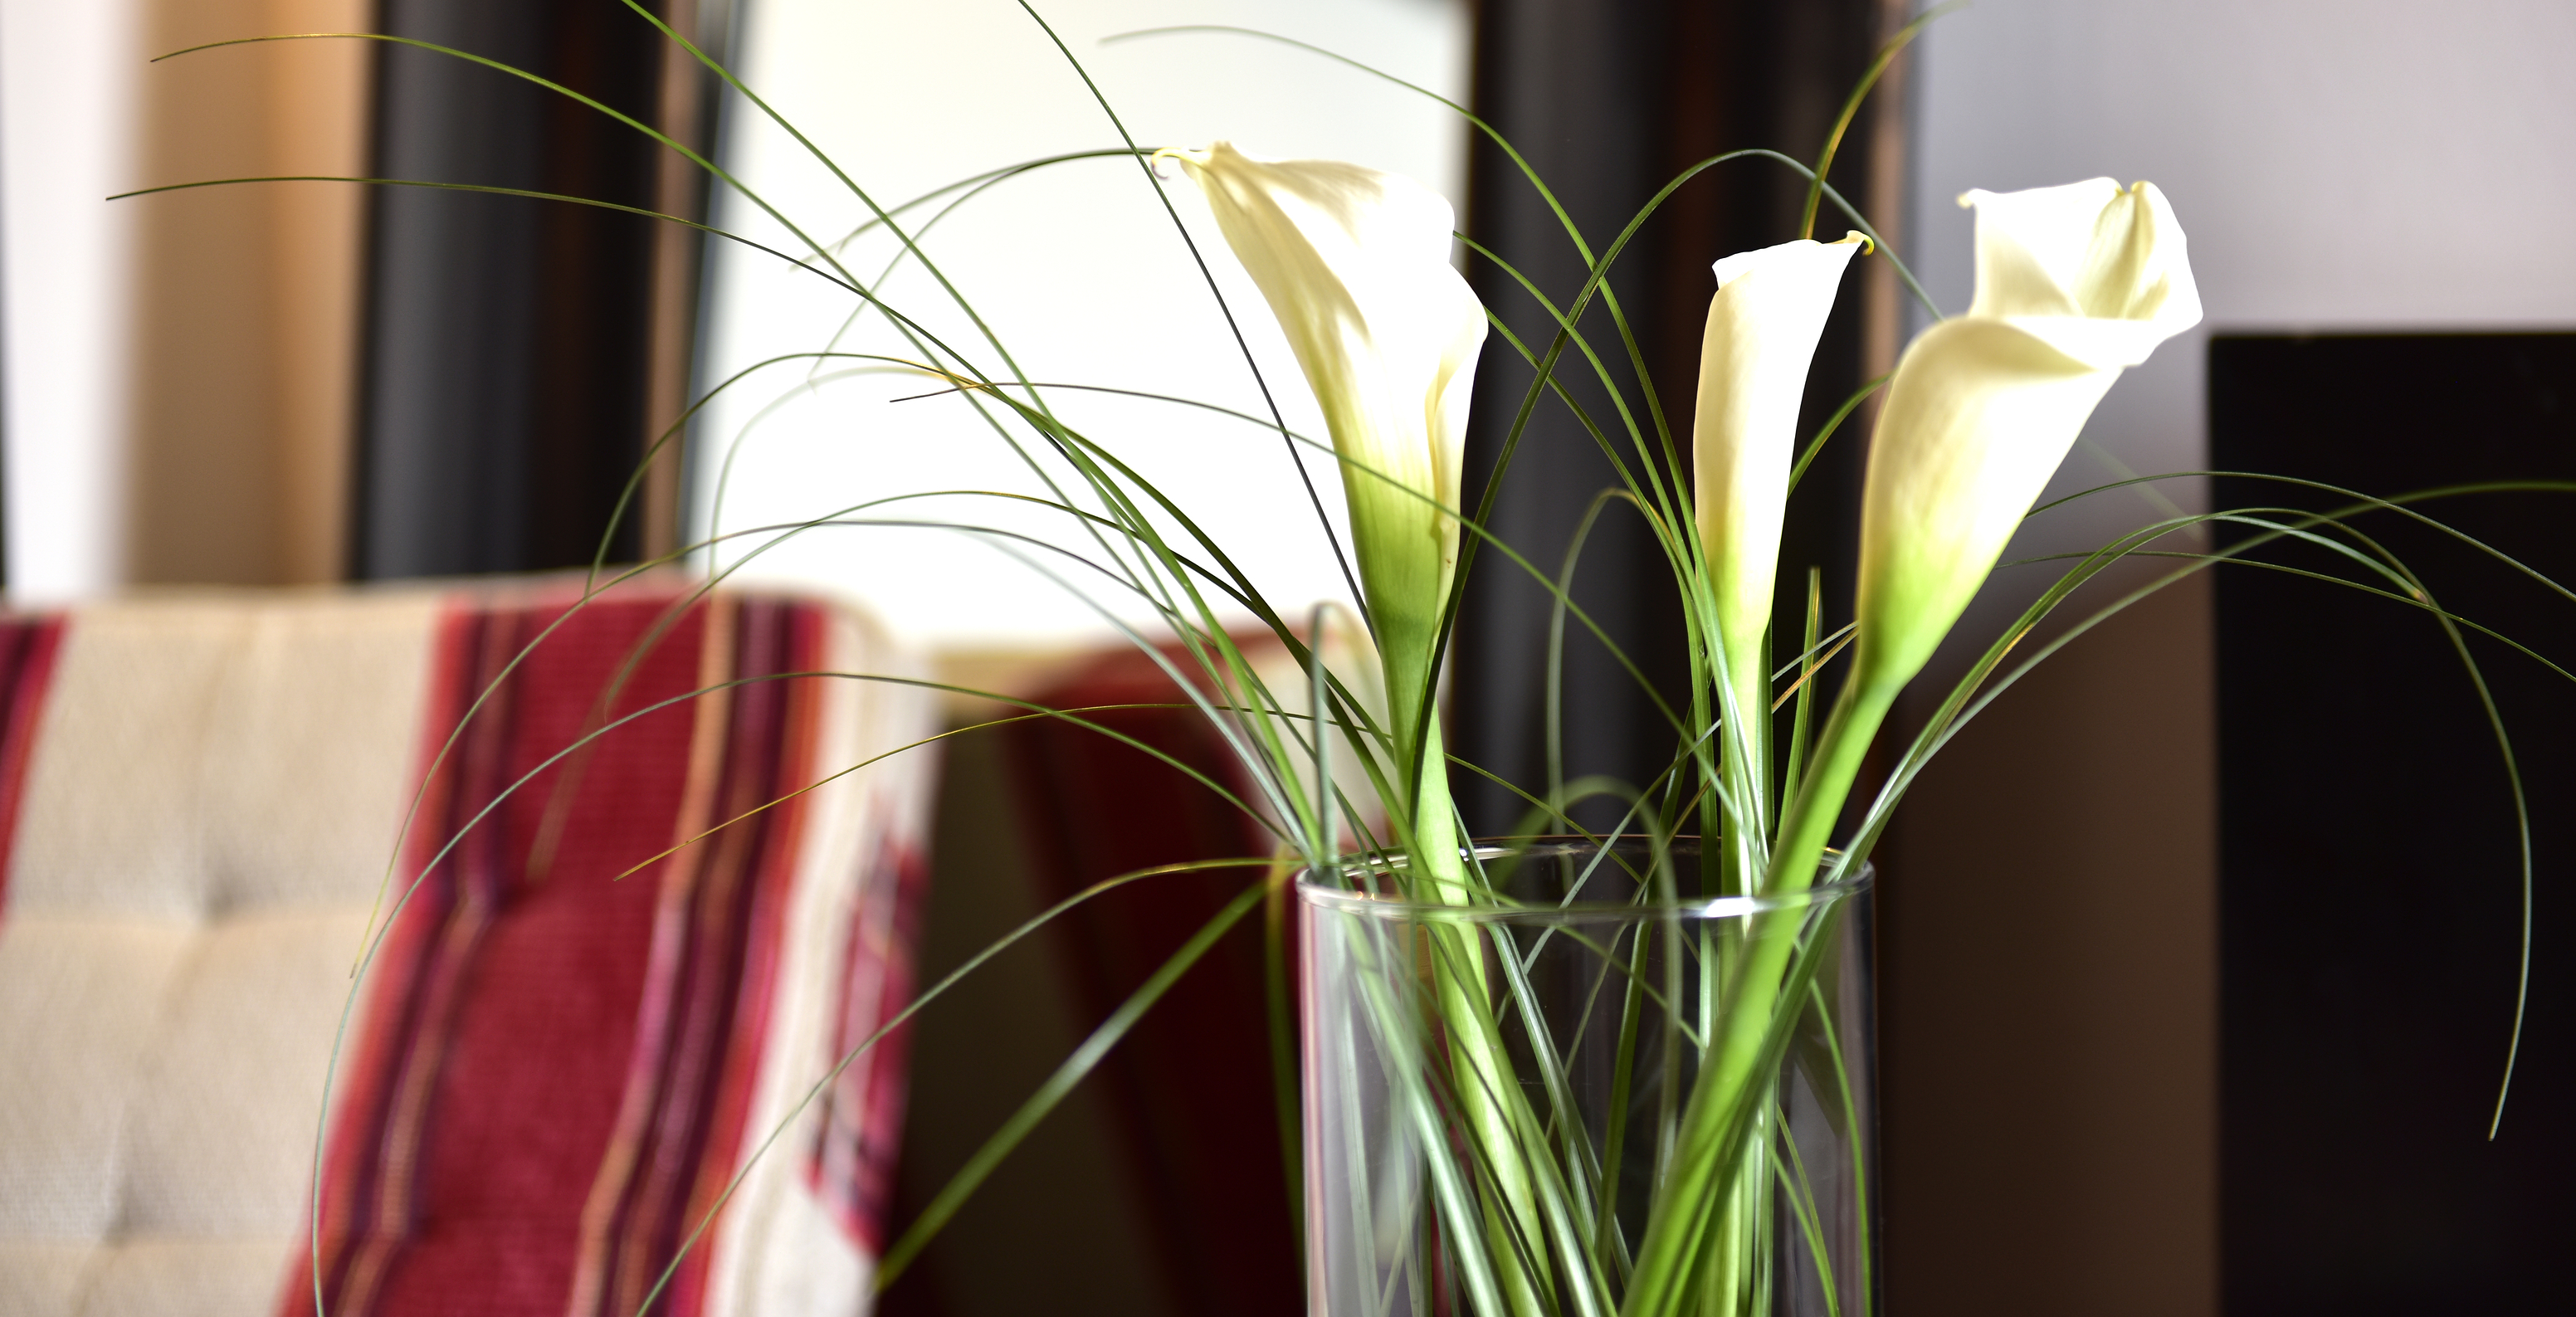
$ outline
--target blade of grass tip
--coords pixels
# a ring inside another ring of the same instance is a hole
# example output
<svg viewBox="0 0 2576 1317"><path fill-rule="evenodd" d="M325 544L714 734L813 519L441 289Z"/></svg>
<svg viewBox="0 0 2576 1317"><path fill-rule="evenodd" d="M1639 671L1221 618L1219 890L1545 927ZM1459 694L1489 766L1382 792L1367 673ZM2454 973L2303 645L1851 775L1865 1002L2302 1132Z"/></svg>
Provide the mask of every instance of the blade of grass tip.
<svg viewBox="0 0 2576 1317"><path fill-rule="evenodd" d="M1256 883L1230 901L1167 960L1092 1033L954 1175L882 1257L871 1288L881 1294L896 1281L994 1169L1126 1035L1149 1008L1228 931L1263 900L1271 884Z"/></svg>
<svg viewBox="0 0 2576 1317"><path fill-rule="evenodd" d="M1799 237L1811 239L1820 200L1823 179L1829 172L1840 143L1866 97L1896 57L1926 25L1964 5L1967 0L1951 0L1923 13L1903 27L1881 46L1872 63L1849 95L1827 138L1816 165L1802 214Z"/></svg>
<svg viewBox="0 0 2576 1317"><path fill-rule="evenodd" d="M913 253L920 265L1001 358L1016 380L1026 377L996 333L934 260L918 250L915 235L907 232L839 163L698 43L676 29L642 0L622 0L623 6L646 22L789 136ZM713 163L677 143L671 147L758 206L803 242L816 258L830 264L854 285L858 281L842 268L832 249L809 235L757 193ZM624 122L633 122L604 107L598 107ZM961 362L966 358L951 351L950 355Z"/></svg>
<svg viewBox="0 0 2576 1317"><path fill-rule="evenodd" d="M1768 148L1750 148L1745 153L1774 159L1814 181L1825 198L1844 214L1853 227L1868 239L1876 255L1887 260L1909 292L1930 316L1939 319L1942 313L1904 261L1900 259L1862 212L1829 183L1817 180L1814 171L1803 162Z"/></svg>
<svg viewBox="0 0 2576 1317"><path fill-rule="evenodd" d="M2181 507L2168 496L2154 480L2140 477L2137 471L2089 435L2079 434L2077 443L2114 475L2117 484L2131 489L2159 516L2173 518L2186 515Z"/></svg>
<svg viewBox="0 0 2576 1317"><path fill-rule="evenodd" d="M1595 496L1579 521L1568 545L1551 606L1544 691L1543 730L1545 739L1547 798L1553 802L1563 796L1565 785L1563 769L1562 686L1566 605L1582 551L1600 514L1619 491L1606 490Z"/></svg>
<svg viewBox="0 0 2576 1317"><path fill-rule="evenodd" d="M2520 778L2517 760L2482 674L2447 611L2432 605L2431 596L2395 556L2349 527L2337 525L2345 532L2368 543L2393 565L2394 571L2417 596L2426 610L2435 614L2473 681L2507 770L2508 780L2516 808L2522 875L2523 917L2515 1015L2509 1040L2504 1077L2500 1082L2497 1105L2490 1124L2489 1139L2493 1140L2500 1128L2502 1111L2508 1099L2522 1032L2526 1019L2530 937L2532 866L2528 828L2528 806ZM1905 771L1893 776L1870 809L1862 837L1873 838L1884 825L1884 817L1913 775L1914 770L1963 726L2031 667L2107 618L2159 589L2251 546L2232 546L2228 554L2210 555L2120 598L2040 649L1951 719L1946 729L1938 726L1927 727L1923 740L1929 742L1928 749L1920 745L1906 755ZM2315 485L2311 482L2287 481L2363 498L2364 503L2353 511L2382 508L2405 512L2417 520L2447 531L2440 523L2385 500L2373 499L2334 487ZM2000 656L1991 653L1971 678L1978 681ZM2036 614L2054 606L2045 598L2032 608ZM2228 519L2226 514L2208 514L2186 520ZM1963 704L1961 693L1954 693L1949 703L1954 706ZM2319 521L2334 522L2334 517L2319 515ZM2031 624L2032 616L2026 613L2023 626ZM2468 539L2451 531L2455 538Z"/></svg>
<svg viewBox="0 0 2576 1317"><path fill-rule="evenodd" d="M2519 1046L2527 1016L2534 873L2528 800L2516 753L2490 688L2461 631L2416 574L2396 554L2350 527L2338 527L2370 547L2387 565L2387 569L2438 622L2471 683L2504 767L2515 815L2520 873L2521 921L2516 1000L2505 1065L2488 1133L2489 1141L2496 1139L2518 1059ZM2024 668L2050 651L2045 650L2025 661Z"/></svg>
<svg viewBox="0 0 2576 1317"><path fill-rule="evenodd" d="M1807 572L1808 600L1803 632L1802 667L1796 692L1790 744L1786 756L1781 800L1783 809L1794 798L1800 784L1810 734L1815 674L1822 661L1815 656L1821 623L1821 569L1812 565Z"/></svg>
<svg viewBox="0 0 2576 1317"><path fill-rule="evenodd" d="M2506 772L2515 815L2520 873L2521 925L2515 1005L2504 1069L2488 1133L2489 1142L2496 1140L2510 1092L2527 1013L2531 959L2534 871L2529 804L2517 756L2488 682L2462 634L2411 569L2390 555L2390 561L2407 579L2441 627L2474 688Z"/></svg>
<svg viewBox="0 0 2576 1317"><path fill-rule="evenodd" d="M760 430L773 416L799 401L819 396L825 386L883 375L921 375L944 379L942 373L908 360L879 357L875 354L837 353L831 355L876 362L877 364L840 369L803 380L764 402L741 424L723 449L705 514L705 533L698 546L712 549L742 537L740 533L723 528L735 472L756 431ZM717 559L709 558L709 571L714 572Z"/></svg>

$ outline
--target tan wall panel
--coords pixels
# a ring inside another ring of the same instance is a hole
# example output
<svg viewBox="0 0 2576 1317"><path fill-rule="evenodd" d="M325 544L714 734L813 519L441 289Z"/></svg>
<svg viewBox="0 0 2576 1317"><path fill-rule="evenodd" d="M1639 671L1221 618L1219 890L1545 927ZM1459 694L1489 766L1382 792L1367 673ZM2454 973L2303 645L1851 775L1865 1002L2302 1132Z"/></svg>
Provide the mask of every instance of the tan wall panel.
<svg viewBox="0 0 2576 1317"><path fill-rule="evenodd" d="M344 567L365 196L355 185L317 182L249 184L140 198L136 331L131 541L131 578L138 582L288 583L338 579ZM155 183L278 174L353 175L365 172L368 49L355 41L298 41L205 51L155 65L142 76L141 173ZM371 9L363 0L150 0L145 17L148 46L157 52L237 37L364 28Z"/></svg>
<svg viewBox="0 0 2576 1317"><path fill-rule="evenodd" d="M1905 801L1886 868L1880 948L1888 1236L1886 1266L1891 1306L1926 1315L2204 1317L2217 1311L2217 1017L2215 737L2208 578L2204 573L2149 599L2048 659L1948 746Z"/></svg>

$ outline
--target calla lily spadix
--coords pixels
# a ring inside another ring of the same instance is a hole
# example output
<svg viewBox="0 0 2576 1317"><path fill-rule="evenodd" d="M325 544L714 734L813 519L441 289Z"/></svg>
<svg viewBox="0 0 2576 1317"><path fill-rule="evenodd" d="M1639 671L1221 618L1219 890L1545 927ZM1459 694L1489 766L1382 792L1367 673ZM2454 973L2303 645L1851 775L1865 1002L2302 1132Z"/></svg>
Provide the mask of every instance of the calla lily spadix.
<svg viewBox="0 0 2576 1317"><path fill-rule="evenodd" d="M1713 265L1719 288L1711 302L1702 345L1694 435L1696 518L1709 567L1719 641L1738 718L1759 727L1770 705L1762 644L1771 614L1783 513L1796 438L1795 428L1813 356L1846 265L1867 240L1856 231L1831 244L1803 239L1726 257Z"/></svg>
<svg viewBox="0 0 2576 1317"><path fill-rule="evenodd" d="M1202 189L1220 230L1277 318L1321 407L1342 470L1359 573L1386 673L1389 704L1402 753L1413 755L1412 728L1430 697L1436 629L1457 563L1460 527L1446 510L1458 507L1465 428L1476 360L1488 330L1484 308L1449 262L1454 217L1447 201L1414 181L1344 162L1258 160L1221 141L1203 151L1166 150ZM1434 727L1424 762L1423 780L1445 773ZM1423 824L1448 833L1445 790Z"/></svg>
<svg viewBox="0 0 2576 1317"><path fill-rule="evenodd" d="M1976 207L1975 296L1968 313L1932 325L1907 348L1894 375L1871 450L1863 499L1854 672L1819 747L1811 788L1833 798L1801 803L1775 855L1775 873L1794 875L1813 863L1866 743L1905 683L1920 671L1977 591L2096 406L2123 369L2142 363L2158 344L2196 324L2202 313L2181 230L2161 191L2143 181L2125 190L2106 177L2080 183L2011 193L1968 192L1960 204Z"/></svg>

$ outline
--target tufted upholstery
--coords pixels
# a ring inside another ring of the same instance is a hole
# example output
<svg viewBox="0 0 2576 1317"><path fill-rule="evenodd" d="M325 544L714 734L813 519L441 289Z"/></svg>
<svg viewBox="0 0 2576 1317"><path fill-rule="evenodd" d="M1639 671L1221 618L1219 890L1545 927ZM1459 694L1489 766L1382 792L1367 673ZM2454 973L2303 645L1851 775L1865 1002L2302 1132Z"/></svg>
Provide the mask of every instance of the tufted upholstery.
<svg viewBox="0 0 2576 1317"><path fill-rule="evenodd" d="M563 610L564 589L534 586L502 597L417 589L374 594L181 596L9 623L0 666L0 1160L0 1314L221 1314L311 1311L306 1223L324 1075L345 1003L355 1002L332 1112L325 1240L339 1311L608 1311L670 1256L665 1222L707 1206L703 1191L656 1192L619 1160L671 1154L634 1112L704 1107L680 1151L704 1161L693 1182L725 1181L844 1045L873 1026L907 990L898 903L913 865L927 766L897 763L844 778L614 885L603 880L739 810L708 793L783 792L924 734L931 709L920 691L849 681L772 682L805 694L687 704L602 744L562 796L528 792L422 885L354 998L348 974L424 764L504 652ZM900 1092L893 1050L799 1120L721 1219L670 1312L850 1311L858 1307ZM848 613L818 604L727 601L689 613L635 680L636 696L682 692L777 637L766 670L906 671L906 661ZM491 765L538 762L593 718L602 675L670 618L671 588L656 587L567 630L481 719ZM474 773L471 735L438 773L402 874L409 878L501 779ZM675 1060L657 1011L732 1032L713 1059ZM540 1044L552 1027L599 1041L588 1072ZM481 898L490 936L449 961L460 911ZM408 1093L420 1120L403 1126L382 1099ZM414 1177L399 1203L382 1195L394 1165ZM421 1015L423 985L444 985L439 1014ZM530 865L551 826L562 856Z"/></svg>

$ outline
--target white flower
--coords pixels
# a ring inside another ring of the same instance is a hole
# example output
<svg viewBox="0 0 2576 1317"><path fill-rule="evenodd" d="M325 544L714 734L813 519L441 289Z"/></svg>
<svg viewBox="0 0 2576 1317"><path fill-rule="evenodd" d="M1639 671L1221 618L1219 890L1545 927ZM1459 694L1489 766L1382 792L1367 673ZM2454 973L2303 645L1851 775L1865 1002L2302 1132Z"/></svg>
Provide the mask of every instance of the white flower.
<svg viewBox="0 0 2576 1317"><path fill-rule="evenodd" d="M1762 647L1772 608L1780 534L1799 414L1811 361L1845 267L1866 239L1853 232L1831 245L1804 239L1727 257L1713 266L1719 288L1712 298L1702 344L1694 440L1696 515L1715 594L1716 628L1739 716L1757 726L1769 707Z"/></svg>
<svg viewBox="0 0 2576 1317"><path fill-rule="evenodd" d="M1362 585L1385 659L1394 713L1401 724L1427 700L1437 620L1454 575L1460 529L1446 510L1458 507L1466 419L1476 359L1488 329L1484 309L1449 262L1454 214L1445 199L1410 180L1339 161L1260 161L1221 141L1204 151L1170 151L1204 191L1219 228L1273 310L1324 413L1343 473Z"/></svg>
<svg viewBox="0 0 2576 1317"><path fill-rule="evenodd" d="M2124 191L2105 177L2081 183L2006 194L1972 190L1960 203L1977 207L1976 294L1968 314L1933 325L1906 350L1892 383L1870 456L1862 519L1857 679L1887 696L1918 672L1983 582L2017 526L2120 371L2144 361L2159 343L2199 322L2201 309L2186 257L2184 236L2161 192L2144 182Z"/></svg>

